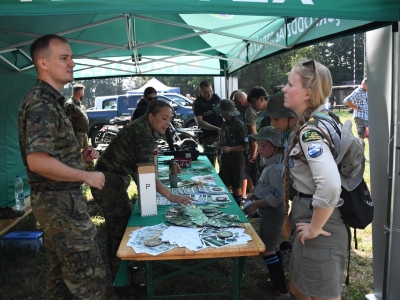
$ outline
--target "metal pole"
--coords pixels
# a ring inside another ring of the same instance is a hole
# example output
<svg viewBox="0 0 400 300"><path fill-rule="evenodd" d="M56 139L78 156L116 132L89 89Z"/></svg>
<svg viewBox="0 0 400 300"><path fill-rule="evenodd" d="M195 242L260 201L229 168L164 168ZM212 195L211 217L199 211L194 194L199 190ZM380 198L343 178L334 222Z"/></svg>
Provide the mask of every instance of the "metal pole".
<svg viewBox="0 0 400 300"><path fill-rule="evenodd" d="M355 52L356 54L356 49L355 34L353 34L353 85L356 85L356 56Z"/></svg>

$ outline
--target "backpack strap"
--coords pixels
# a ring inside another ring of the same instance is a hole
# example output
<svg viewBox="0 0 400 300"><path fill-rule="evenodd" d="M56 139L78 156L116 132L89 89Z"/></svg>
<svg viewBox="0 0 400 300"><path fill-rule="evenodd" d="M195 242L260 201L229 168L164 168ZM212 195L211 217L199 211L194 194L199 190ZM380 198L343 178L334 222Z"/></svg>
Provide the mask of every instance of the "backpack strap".
<svg viewBox="0 0 400 300"><path fill-rule="evenodd" d="M349 279L350 269L351 251L351 234L350 227L346 224L345 224L348 234L348 257L347 266L347 270L346 281L345 279L346 286L349 286Z"/></svg>

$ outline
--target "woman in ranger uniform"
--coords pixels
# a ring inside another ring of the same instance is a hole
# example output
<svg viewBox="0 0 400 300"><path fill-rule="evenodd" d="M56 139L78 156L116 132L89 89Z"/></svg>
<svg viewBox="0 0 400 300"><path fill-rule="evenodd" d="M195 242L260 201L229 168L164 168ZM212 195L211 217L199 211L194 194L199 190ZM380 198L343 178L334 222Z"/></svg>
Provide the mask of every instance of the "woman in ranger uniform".
<svg viewBox="0 0 400 300"><path fill-rule="evenodd" d="M328 121L332 121L326 111L324 111L326 98L331 94L332 84L331 74L325 66L313 61L300 61L295 64L289 76L287 85L283 87L285 106L295 111L299 119L297 125L290 138L285 160L284 182L286 213L288 209L289 188L290 183L297 192L292 203L292 213L296 226L293 248L290 261L290 290L298 300L319 299L340 300L348 241L347 230L338 208L343 202L340 198L341 188L341 180L335 160L322 130L329 136L329 131L334 145L340 138ZM290 223L286 221L284 231L290 232Z"/></svg>

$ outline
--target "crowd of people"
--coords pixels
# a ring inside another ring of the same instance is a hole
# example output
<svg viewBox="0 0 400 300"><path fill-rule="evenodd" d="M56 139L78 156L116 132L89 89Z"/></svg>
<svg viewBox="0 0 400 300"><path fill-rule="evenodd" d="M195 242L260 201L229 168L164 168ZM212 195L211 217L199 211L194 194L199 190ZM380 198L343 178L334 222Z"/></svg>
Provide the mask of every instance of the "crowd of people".
<svg viewBox="0 0 400 300"><path fill-rule="evenodd" d="M325 66L313 60L300 60L294 66L282 91L269 96L263 87L257 85L247 93L241 90L234 91L230 98L221 100L214 92L208 80L199 83L199 95L192 105L196 122L201 131L201 141L203 148L213 165L219 164L219 174L225 185L231 189L233 197L248 215L258 214L260 221L260 236L267 249L261 255L269 272L276 294L274 299L340 299L348 240L347 231L339 213L341 184L333 153L322 129L312 122L314 116L321 118L331 118L325 108L325 99L330 95L332 88L331 74ZM174 110L169 104L157 100L157 91L148 87L132 117L132 122L121 130L100 157L95 149L87 145L87 116L81 103L84 87L76 84L70 100L66 101L60 92L66 83L72 82L74 63L70 46L64 38L56 35L47 35L34 40L30 50L39 79L22 101L19 113L19 140L21 153L31 191L32 210L44 233L46 254L49 262L49 269L46 280L46 299L104 299L107 276L96 237L96 227L90 220L81 188L83 182L90 186L94 199L104 213L107 236L107 257L114 280L120 264L116 253L131 214L127 190L131 177L137 182L137 163L153 162L155 142L168 128ZM294 241L289 266L291 283L287 286L279 247L284 239ZM156 190L172 202L187 206L193 199L188 196L175 195L157 179ZM356 121L359 134L365 136L367 121L359 114ZM133 294L138 292L136 288L124 287L116 290L118 294ZM354 109L361 114L363 104L355 104ZM94 169L89 170L94 159L98 159Z"/></svg>

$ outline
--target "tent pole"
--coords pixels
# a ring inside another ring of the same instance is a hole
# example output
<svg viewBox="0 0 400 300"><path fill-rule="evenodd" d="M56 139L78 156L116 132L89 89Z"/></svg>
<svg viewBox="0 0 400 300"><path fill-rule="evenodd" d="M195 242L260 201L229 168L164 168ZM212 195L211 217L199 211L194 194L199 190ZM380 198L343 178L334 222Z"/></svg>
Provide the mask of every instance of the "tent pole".
<svg viewBox="0 0 400 300"><path fill-rule="evenodd" d="M399 123L399 110L398 95L399 97L398 88L399 88L398 84L399 76L398 78L399 66L399 53L398 24L396 21L392 26L392 106L392 120L390 128L392 134L389 136L393 136L393 141L390 145L389 160L389 165L391 180L390 179L388 188L389 194L389 200L387 204L387 228L394 229L394 223L396 192L397 191L396 184L398 181L397 167L398 159L397 159L399 149L397 149L398 137L399 132L397 126ZM386 251L384 264L382 300L391 299L390 287L391 281L389 278L392 271L392 259L396 259L396 254L393 255L392 251L393 245L393 231L390 230L387 234L385 245Z"/></svg>
<svg viewBox="0 0 400 300"><path fill-rule="evenodd" d="M225 95L224 99L229 99L228 96L229 98L228 94L229 96L228 85L229 84L228 81L229 79L227 75L227 64L225 60L224 65L224 71L225 87Z"/></svg>

